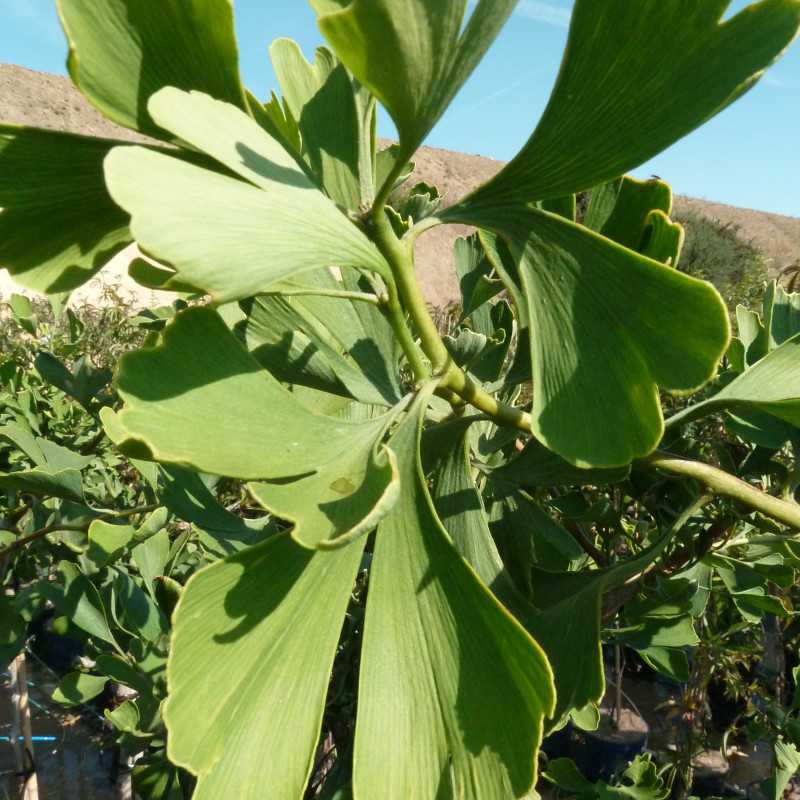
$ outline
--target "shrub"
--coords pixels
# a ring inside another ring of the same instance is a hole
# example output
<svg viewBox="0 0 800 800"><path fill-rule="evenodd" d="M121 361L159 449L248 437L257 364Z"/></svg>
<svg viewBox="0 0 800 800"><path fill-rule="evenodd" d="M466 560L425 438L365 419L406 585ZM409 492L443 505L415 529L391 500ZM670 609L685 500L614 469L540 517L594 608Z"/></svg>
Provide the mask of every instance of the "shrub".
<svg viewBox="0 0 800 800"><path fill-rule="evenodd" d="M695 212L691 212L684 216L676 215L676 220L685 227L686 236L679 268L687 274L710 281L717 287L731 310L740 304L750 307L760 302L767 276L764 256L754 244L742 238L741 230L735 225L723 223Z"/></svg>

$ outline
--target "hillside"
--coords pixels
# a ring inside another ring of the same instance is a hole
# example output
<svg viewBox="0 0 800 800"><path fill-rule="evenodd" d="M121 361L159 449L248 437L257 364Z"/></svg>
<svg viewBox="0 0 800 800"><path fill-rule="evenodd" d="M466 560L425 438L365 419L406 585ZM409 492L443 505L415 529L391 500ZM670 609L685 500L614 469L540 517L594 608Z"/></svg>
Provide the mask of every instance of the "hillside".
<svg viewBox="0 0 800 800"><path fill-rule="evenodd" d="M141 140L136 135L109 122L85 101L66 78L36 72L16 66L0 64L0 121L132 141ZM800 257L800 219L735 207L693 198L677 197L675 206L678 213L693 211L739 227L742 237L751 241L766 255L771 275ZM502 163L488 158L425 147L415 157L416 168L411 182L422 180L437 185L448 203L454 201L493 175L502 167ZM458 290L452 266L452 241L467 230L454 227L441 227L433 230L421 238L418 245L418 271L427 298L436 305L444 305L457 299ZM127 255L116 259L113 270L106 273L106 277L124 275ZM3 275L0 279L0 294L12 291L12 285Z"/></svg>

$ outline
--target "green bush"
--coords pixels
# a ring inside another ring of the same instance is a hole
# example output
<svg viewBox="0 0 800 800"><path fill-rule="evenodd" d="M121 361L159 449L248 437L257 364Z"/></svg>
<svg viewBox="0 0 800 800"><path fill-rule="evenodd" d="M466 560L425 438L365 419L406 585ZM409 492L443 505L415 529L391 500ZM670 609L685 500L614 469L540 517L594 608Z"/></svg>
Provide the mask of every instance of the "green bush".
<svg viewBox="0 0 800 800"><path fill-rule="evenodd" d="M751 242L746 240L738 226L718 221L695 212L675 215L675 220L683 225L685 230L685 242L678 269L689 275L711 281L722 295L732 313L738 303L749 307L758 303L763 293L763 286L767 276L764 254Z"/></svg>

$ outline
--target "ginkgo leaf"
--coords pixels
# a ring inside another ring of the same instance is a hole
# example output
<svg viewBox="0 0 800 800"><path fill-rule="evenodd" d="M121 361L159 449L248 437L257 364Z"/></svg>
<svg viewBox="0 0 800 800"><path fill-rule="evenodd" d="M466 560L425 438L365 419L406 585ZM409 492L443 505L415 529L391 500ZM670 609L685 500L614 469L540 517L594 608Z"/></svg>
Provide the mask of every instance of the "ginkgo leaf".
<svg viewBox="0 0 800 800"><path fill-rule="evenodd" d="M75 671L67 674L62 678L51 696L52 700L62 705L69 706L81 705L96 697L102 693L108 680L105 676L98 676Z"/></svg>
<svg viewBox="0 0 800 800"><path fill-rule="evenodd" d="M795 0L765 0L722 22L722 17L731 0L712 0L691 4L646 0L634 4L626 0L607 0L600 5L594 0L576 0L568 42L556 85L536 130L518 155L496 176L467 199L465 205L479 208L504 206L571 194L616 178L644 162L707 121L747 91L793 40L800 26L800 4Z"/></svg>
<svg viewBox="0 0 800 800"><path fill-rule="evenodd" d="M215 311L206 307L195 307L179 313L164 331L160 343L123 356L116 383L125 405L117 415L104 408L104 420L111 420L111 434L125 450L127 437L133 450L137 441L160 462L183 464L200 471L244 479L291 478L306 474L339 457L353 440L369 430L377 440L386 422L380 417L361 424L322 416L307 410L245 351ZM151 379L153 373L165 377L155 385Z"/></svg>
<svg viewBox="0 0 800 800"><path fill-rule="evenodd" d="M662 540L636 557L604 570L554 573L534 568L531 583L533 590L533 602L542 612L529 620L529 629L548 654L557 682L557 704L553 718L557 724L570 710L583 708L589 702L599 702L605 691L605 677L603 665L601 637L601 616L603 594L639 573L661 555L669 540L670 536L664 536Z"/></svg>
<svg viewBox="0 0 800 800"><path fill-rule="evenodd" d="M83 502L84 498L81 475L77 469L69 468L52 471L43 467L8 473L0 473L0 486L4 489L41 496L48 496Z"/></svg>
<svg viewBox="0 0 800 800"><path fill-rule="evenodd" d="M484 800L525 796L535 781L537 751L542 735L543 719L551 713L554 701L551 672L542 651L487 590L453 546L436 515L421 470L418 439L432 385L419 394L416 404L389 443L397 454L403 491L396 507L379 525L373 557L362 651L352 786L356 797L404 800L409 797Z"/></svg>
<svg viewBox="0 0 800 800"><path fill-rule="evenodd" d="M433 6L425 0L309 0L317 14L320 28L340 59L362 84L368 87L394 118L400 137L400 157L405 161L413 154L482 58L512 12L517 0L478 0L469 19L465 20L469 0L442 0Z"/></svg>
<svg viewBox="0 0 800 800"><path fill-rule="evenodd" d="M164 709L170 760L198 776L195 800L217 800L222 797L252 800L262 799L266 788L273 800L301 800L312 770L334 656L363 548L363 541L333 552L314 552L300 547L285 533L197 572L186 585L174 614L174 631L168 669L169 695Z"/></svg>
<svg viewBox="0 0 800 800"><path fill-rule="evenodd" d="M81 573L75 565L67 561L61 561L58 566L59 582L44 581L39 584L40 591L55 607L57 611L65 616L78 627L93 637L108 643L117 649L118 645L110 628L106 609L100 594L92 582Z"/></svg>
<svg viewBox="0 0 800 800"><path fill-rule="evenodd" d="M683 227L669 219L673 202L671 187L659 179L641 181L625 176L592 189L583 225L609 238L654 260L673 266L677 265L684 239Z"/></svg>
<svg viewBox="0 0 800 800"><path fill-rule="evenodd" d="M484 468L487 474L496 485L495 496L501 496L507 492L522 488L534 488L564 485L603 485L620 482L628 476L629 469L625 467L606 469L581 469L572 465L544 446L535 439L531 439L520 453L501 465L494 468Z"/></svg>
<svg viewBox="0 0 800 800"><path fill-rule="evenodd" d="M769 335L769 349L775 349L791 338L795 337L800 331L800 293L786 291L774 280L767 284L763 300L763 323Z"/></svg>
<svg viewBox="0 0 800 800"><path fill-rule="evenodd" d="M277 39L270 47L271 62L280 86L284 104L297 123L301 139L300 153L324 190L333 201L345 208L357 210L362 200L362 186L373 187L373 130L374 102L366 98L362 107L357 93L366 91L356 87L346 69L326 47L317 48L313 64L306 60L298 44L290 39Z"/></svg>
<svg viewBox="0 0 800 800"><path fill-rule="evenodd" d="M72 80L85 96L108 118L119 124L162 139L166 134L148 114L147 103L150 96L165 86L205 91L212 96L247 109L248 105L239 77L238 56L231 0L106 0L99 4L91 0L57 0L57 5L70 48L68 67Z"/></svg>
<svg viewBox="0 0 800 800"><path fill-rule="evenodd" d="M111 199L106 188L103 173L103 161L115 142L55 132L2 124L0 128L0 268L7 269L14 280L27 288L46 293L58 293L75 289L93 277L111 258L131 241L127 216Z"/></svg>
<svg viewBox="0 0 800 800"><path fill-rule="evenodd" d="M796 334L747 369L710 398L687 408L667 420L670 427L683 424L721 410L746 413L753 411L767 414L800 428L800 334Z"/></svg>
<svg viewBox="0 0 800 800"><path fill-rule="evenodd" d="M261 296L241 303L247 318L237 327L254 357L279 379L294 384L300 384L352 398L367 404L392 406L399 402L402 395L399 385L399 355L397 341L385 317L375 305L338 297L315 296L310 294L299 296ZM328 269L304 274L300 279L308 291L360 290L358 273L346 269L338 281Z"/></svg>
<svg viewBox="0 0 800 800"><path fill-rule="evenodd" d="M274 512L298 522L295 535L309 547L341 535L368 532L397 498L397 478L392 456L379 446L390 416L355 421L318 415L305 408L245 351L215 311L208 308L194 308L180 313L166 328L160 344L123 357L118 377L118 390L125 403L118 415L105 408L102 417L111 438L126 452L219 475L273 481L254 490L259 500ZM165 380L154 386L151 375L165 375Z"/></svg>
<svg viewBox="0 0 800 800"><path fill-rule="evenodd" d="M488 525L480 497L469 473L469 449L462 440L443 463L437 486L437 507L457 549L497 597L542 646L553 669L556 691L556 702L548 729L558 726L569 712L601 699L605 687L601 643L601 605L603 593L617 586L646 566L663 551L667 538L643 554L607 570L555 573L526 565L530 576L528 585L532 590L535 604L521 594L499 554Z"/></svg>
<svg viewBox="0 0 800 800"><path fill-rule="evenodd" d="M249 484L250 492L263 507L280 517L294 523L293 537L304 546L326 548L342 546L361 536L371 532L396 502L400 491L396 460L391 450L384 448L366 450L355 442L353 448L336 461L319 470L309 477L289 481Z"/></svg>
<svg viewBox="0 0 800 800"><path fill-rule="evenodd" d="M86 553L87 558L98 568L105 567L120 557L134 540L136 529L130 525L111 524L102 520L93 520L89 527L88 534L88 549Z"/></svg>
<svg viewBox="0 0 800 800"><path fill-rule="evenodd" d="M633 252L588 229L544 211L531 208L464 216L459 210L445 212L445 219L490 227L506 237L515 263L495 264L516 299L522 327L529 326L534 388L532 420L534 436L567 461L578 467L618 467L654 450L664 430L657 387L679 392L694 391L711 378L728 345L730 333L726 308L713 286Z"/></svg>
<svg viewBox="0 0 800 800"><path fill-rule="evenodd" d="M165 88L152 97L148 105L152 118L180 139L208 154L242 180L140 146L115 148L105 161L106 182L113 199L131 214L131 230L139 245L176 269L176 280L209 293L218 304L250 297L299 272L331 266L350 266L389 275L387 266L374 244L315 186L281 145L241 110L201 93Z"/></svg>
<svg viewBox="0 0 800 800"><path fill-rule="evenodd" d="M660 210L653 210L646 219L643 236L639 251L648 258L674 267L678 265L685 240L685 231L682 225L671 220L667 214Z"/></svg>
<svg viewBox="0 0 800 800"><path fill-rule="evenodd" d="M178 517L197 526L199 537L205 547L219 558L259 542L268 535L265 530L267 519L244 519L234 514L221 505L198 473L174 466L165 466L161 468L162 487L161 500Z"/></svg>
<svg viewBox="0 0 800 800"><path fill-rule="evenodd" d="M668 214L672 211L672 192L670 186L661 180L654 180L641 181L625 176L619 184L616 199L610 214L597 232L629 249L638 251L641 243L647 218L654 209Z"/></svg>

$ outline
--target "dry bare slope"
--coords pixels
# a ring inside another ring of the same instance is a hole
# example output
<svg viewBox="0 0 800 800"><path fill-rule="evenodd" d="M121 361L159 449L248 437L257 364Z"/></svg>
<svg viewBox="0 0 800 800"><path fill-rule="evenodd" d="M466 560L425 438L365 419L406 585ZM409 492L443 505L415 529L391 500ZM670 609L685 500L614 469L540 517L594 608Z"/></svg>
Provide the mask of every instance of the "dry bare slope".
<svg viewBox="0 0 800 800"><path fill-rule="evenodd" d="M108 121L86 102L66 78L32 71L18 66L0 64L0 121L133 141L139 137ZM679 196L676 201L677 212L694 211L739 227L744 238L753 241L769 260L770 273L775 274L782 268L800 258L800 219ZM503 166L502 162L483 157L423 147L415 157L416 168L410 182L425 181L438 186L448 204L453 202L492 176ZM421 238L418 245L418 270L426 297L435 305L442 306L458 299L458 289L452 265L452 244L456 237L468 230L454 226L433 229ZM124 273L124 258L119 258L114 266L118 274ZM8 281L0 282L0 293L9 291Z"/></svg>

